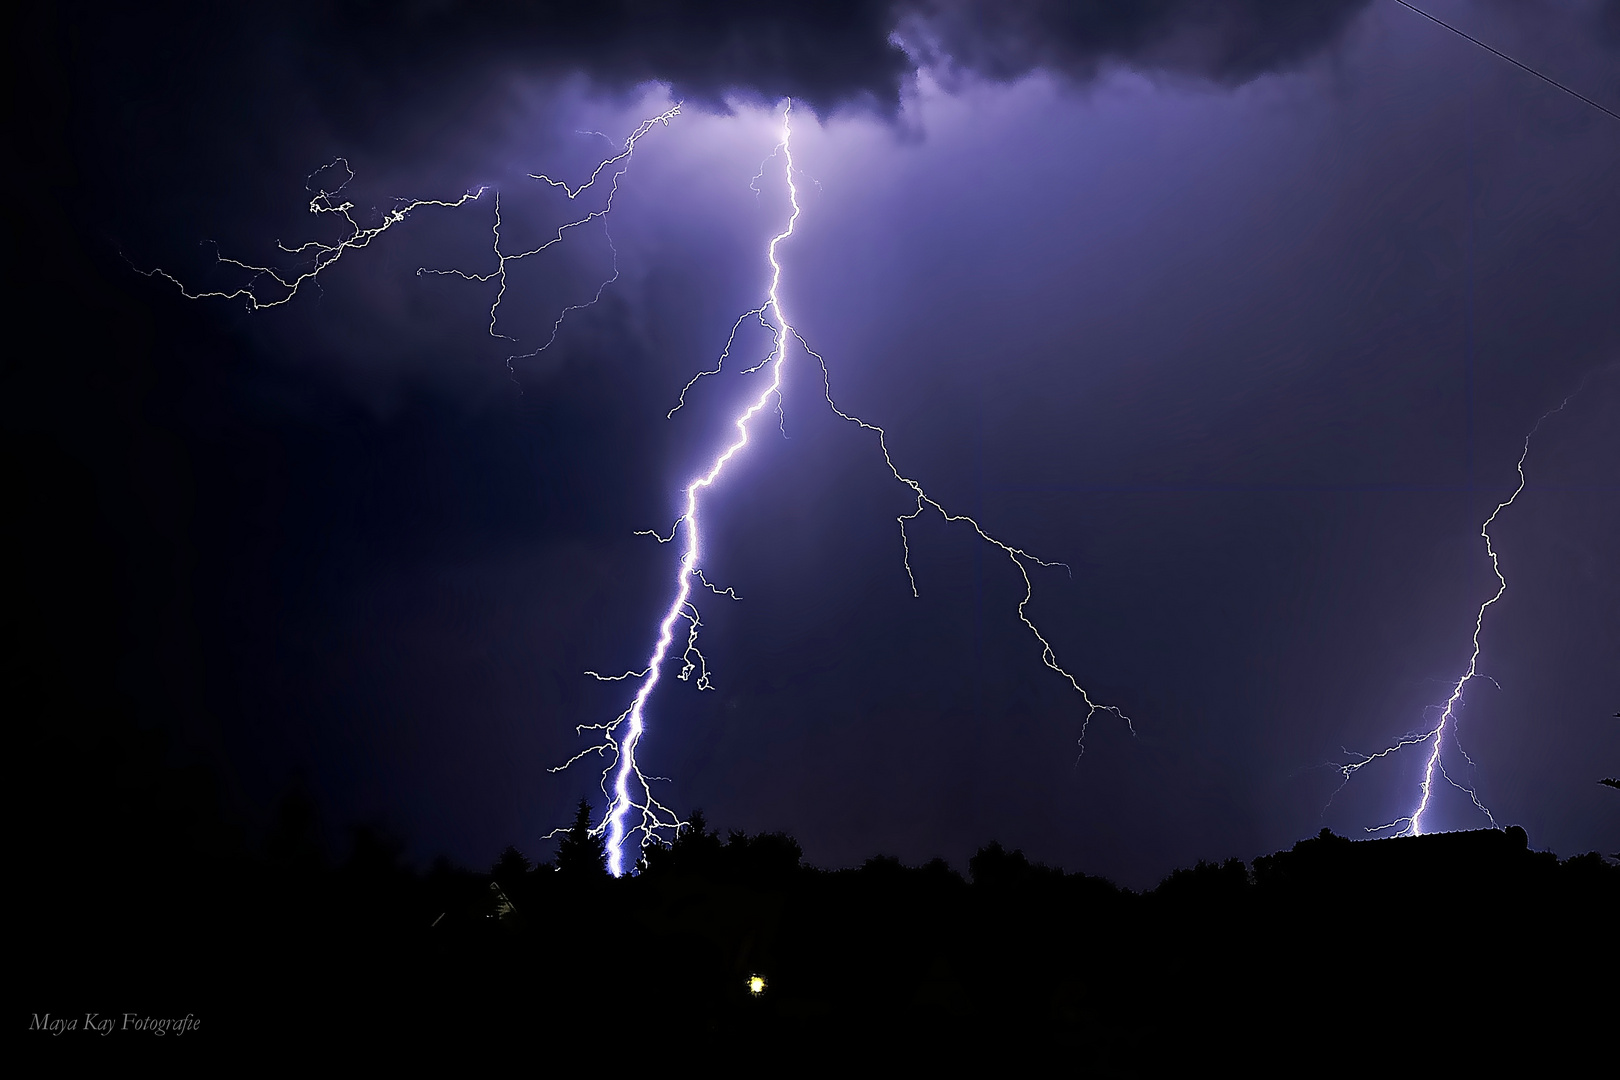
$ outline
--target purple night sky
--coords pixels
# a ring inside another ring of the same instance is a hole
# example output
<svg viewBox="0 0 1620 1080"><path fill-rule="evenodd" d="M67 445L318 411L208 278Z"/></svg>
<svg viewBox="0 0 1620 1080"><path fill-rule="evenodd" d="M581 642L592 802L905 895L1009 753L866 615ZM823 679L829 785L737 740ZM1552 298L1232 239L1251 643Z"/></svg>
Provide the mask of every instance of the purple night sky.
<svg viewBox="0 0 1620 1080"><path fill-rule="evenodd" d="M1234 60L1217 31L1192 19L1093 49L974 21L975 3L834 4L878 21L871 70L833 35L852 72L816 84L745 64L682 67L637 37L615 53L593 29L532 54L500 37L501 2L427 64L432 33L345 48L343 36L204 18L182 4L165 20L65 4L43 26L57 81L37 125L55 160L38 165L43 300L54 348L8 359L7 421L54 499L97 521L96 533L37 554L46 579L94 561L107 584L85 603L86 662L105 668L136 721L170 731L179 755L209 764L244 815L262 820L288 785L306 783L335 838L352 822L383 822L416 857L485 865L509 842L540 859L598 770L546 771L583 747L574 725L611 721L630 691L581 674L639 668L668 597L673 551L633 532L670 527L686 480L712 457L759 374L703 379L673 419L664 416L768 285L765 246L787 215L779 167L750 189L792 90L803 215L782 253L786 315L828 362L838 403L887 429L898 466L1000 539L1073 568L1036 571L1030 614L1083 687L1136 723L1097 713L1079 756L1082 707L1015 615L1022 584L1003 554L935 517L912 526L913 599L894 519L912 506L869 437L829 413L809 357L790 356L783 402L705 506L705 572L744 599L700 602L712 693L668 677L653 700L640 759L669 805L728 829L790 831L815 865L850 865L879 852L958 865L988 840L1138 888L1201 858L1252 857L1328 827L1351 837L1411 810L1424 749L1367 768L1337 795L1340 764L1422 727L1467 664L1474 614L1496 585L1477 529L1512 488L1525 433L1580 386L1531 443L1525 490L1492 529L1509 591L1487 615L1460 734L1477 768L1452 773L1540 849L1614 851L1620 802L1595 782L1620 761L1620 316L1620 122L1387 0L1322 6L1324 25ZM418 212L284 307L248 314L239 302L193 301L130 268L163 267L196 289L241 284L201 241L249 262L323 231L305 210L307 174L343 154L362 221L398 197L452 199L483 184L499 190L506 243L532 247L580 210L527 174L582 179L615 142L689 86L684 113L640 142L609 219L620 278L536 360L504 361L543 342L560 307L589 299L613 255L594 226L514 271L491 339L492 286L414 273L421 266L490 271L493 200ZM1431 1L1429 10L1603 104L1620 110L1620 5ZM1429 830L1484 827L1465 794L1439 789Z"/></svg>

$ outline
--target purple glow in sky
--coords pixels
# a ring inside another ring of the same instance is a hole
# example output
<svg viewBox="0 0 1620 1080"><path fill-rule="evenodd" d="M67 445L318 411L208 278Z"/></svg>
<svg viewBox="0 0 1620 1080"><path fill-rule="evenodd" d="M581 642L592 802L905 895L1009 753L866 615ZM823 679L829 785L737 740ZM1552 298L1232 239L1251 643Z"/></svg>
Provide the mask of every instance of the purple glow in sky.
<svg viewBox="0 0 1620 1080"><path fill-rule="evenodd" d="M1560 853L1612 847L1617 809L1595 780L1620 757L1620 124L1392 3L1341 3L1297 37L1085 27L1096 49L989 55L943 15L929 31L948 60L907 76L880 33L871 51L843 47L849 86L793 93L796 200L759 159L782 138L779 102L794 89L745 71L727 110L701 48L669 77L694 89L616 180L610 241L597 218L537 252L585 207L532 175L580 179L681 88L641 79L632 61L660 54L580 40L578 61L405 63L434 40L431 26L355 78L291 57L322 54L282 24L245 36L227 66L185 42L235 32L198 19L165 67L111 14L69 60L53 203L73 238L48 250L99 316L31 393L26 422L93 480L118 568L95 612L133 711L216 765L244 807L264 807L303 776L334 826L382 819L421 857L483 864L508 842L543 857L582 775L546 771L577 752L575 730L625 709L624 685L579 673L645 663L647 627L679 631L670 552L634 534L701 508L707 579L745 599L702 612L714 693L657 695L657 715L635 745L673 819L793 832L811 862L844 866L880 851L958 863L992 837L1033 857L1140 886L1196 859L1254 855L1328 826L1350 836L1409 812L1425 755L1408 750L1359 773L1335 796L1346 754L1399 742L1446 700L1461 672L1474 678L1454 718L1474 766L1458 778L1501 821ZM499 249L491 251L494 204L423 205L321 274L318 288L275 310L196 304L128 269L161 265L196 293L242 285L218 252L255 261L311 234L307 174L340 155L355 174L342 193L362 231L405 197L500 193ZM1434 12L1605 104L1620 100L1606 6L1538 13L1457 0ZM999 551L936 516L888 473L869 433L827 407L881 422L895 465L953 513L1017 544ZM740 412L781 409L692 503L692 479L707 474ZM1423 810L1423 831L1476 827L1469 795L1440 783ZM1124 724L1092 724L1073 690L1125 710ZM1475 632L1494 557L1510 585ZM701 380L670 415L694 373L711 367L735 332L725 372ZM1515 495L1526 432L1586 380L1537 434ZM756 307L774 254L765 324L734 321ZM1041 661L1042 644L1074 675L1066 686ZM389 83L390 71L433 71L439 81Z"/></svg>

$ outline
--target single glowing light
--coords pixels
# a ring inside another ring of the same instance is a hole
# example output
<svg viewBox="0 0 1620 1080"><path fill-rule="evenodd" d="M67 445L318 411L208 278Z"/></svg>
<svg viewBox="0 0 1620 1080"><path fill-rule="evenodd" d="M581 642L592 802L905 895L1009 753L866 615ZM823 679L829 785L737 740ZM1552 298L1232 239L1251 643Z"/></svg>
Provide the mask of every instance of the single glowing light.
<svg viewBox="0 0 1620 1080"><path fill-rule="evenodd" d="M767 982L765 978L759 975L750 975L747 980L747 987L750 994L757 996L763 994L767 986Z"/></svg>

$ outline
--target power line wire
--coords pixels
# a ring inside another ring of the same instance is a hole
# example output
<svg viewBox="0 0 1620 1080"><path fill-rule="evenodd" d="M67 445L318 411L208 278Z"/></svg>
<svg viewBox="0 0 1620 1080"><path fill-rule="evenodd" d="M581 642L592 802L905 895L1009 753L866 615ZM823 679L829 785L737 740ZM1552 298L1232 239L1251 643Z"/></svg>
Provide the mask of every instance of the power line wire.
<svg viewBox="0 0 1620 1080"><path fill-rule="evenodd" d="M1419 15L1478 46L1593 107L1619 121L1620 114L1613 111L1567 86L1440 19L1404 0L1395 0L1395 2Z"/></svg>

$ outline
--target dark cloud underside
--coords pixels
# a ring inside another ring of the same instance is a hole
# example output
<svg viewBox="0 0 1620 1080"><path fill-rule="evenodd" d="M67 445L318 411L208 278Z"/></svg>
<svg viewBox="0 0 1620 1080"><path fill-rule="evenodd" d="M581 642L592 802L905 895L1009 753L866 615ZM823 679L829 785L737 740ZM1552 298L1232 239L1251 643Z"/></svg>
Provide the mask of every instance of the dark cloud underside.
<svg viewBox="0 0 1620 1080"><path fill-rule="evenodd" d="M585 4L491 0L470 3L424 2L402 5L372 0L352 0L338 6L335 21L322 9L310 11L299 28L318 49L359 60L350 77L410 85L462 74L473 66L536 73L583 73L602 86L625 88L649 81L669 81L678 96L717 103L729 92L770 99L791 96L825 107L862 99L875 104L895 103L912 64L890 37L895 15L888 0L828 0L811 4L778 0L680 0L670 3L624 0Z"/></svg>
<svg viewBox="0 0 1620 1080"><path fill-rule="evenodd" d="M731 94L773 100L790 95L822 111L850 103L892 113L918 63L991 80L1009 80L1041 69L1082 81L1110 63L1175 71L1228 84L1297 64L1329 47L1368 0L1137 0L1133 2L1038 0L682 0L666 3L630 0L585 4L496 0L468 3L428 0L402 5L370 0L350 0L333 8L304 8L290 26L313 77L352 98L358 89L404 96L479 73L581 73L603 87L625 88L649 81L667 81L679 98L716 104Z"/></svg>
<svg viewBox="0 0 1620 1080"><path fill-rule="evenodd" d="M1329 47L1369 0L1233 0L1217 4L1204 0L1142 0L1128 4L1099 0L917 0L909 25L925 44L925 58L951 70L996 80L1013 80L1042 69L1075 80L1088 80L1109 63L1179 72L1223 83L1240 83L1270 71L1293 67Z"/></svg>

